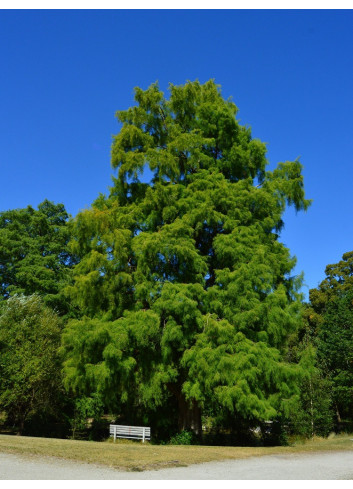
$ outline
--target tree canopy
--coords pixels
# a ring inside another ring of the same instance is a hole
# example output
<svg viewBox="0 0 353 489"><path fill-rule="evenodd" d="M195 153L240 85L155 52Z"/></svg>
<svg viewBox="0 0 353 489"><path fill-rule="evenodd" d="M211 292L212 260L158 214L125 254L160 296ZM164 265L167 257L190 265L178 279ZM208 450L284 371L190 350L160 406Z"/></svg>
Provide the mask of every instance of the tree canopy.
<svg viewBox="0 0 353 489"><path fill-rule="evenodd" d="M325 279L319 284L318 288L310 290L310 301L317 314L318 313L323 313L330 302L335 300L338 296L350 291L353 289L353 251L343 253L342 259L338 263L327 265L325 269Z"/></svg>
<svg viewBox="0 0 353 489"><path fill-rule="evenodd" d="M319 365L325 376L332 382L332 400L334 404L339 423L342 419L352 420L353 368L353 255L352 251L343 254L342 260L335 264L327 265L325 270L326 278L319 284L318 289L310 289L310 304L306 311L307 328L310 329L313 340L317 347Z"/></svg>
<svg viewBox="0 0 353 489"><path fill-rule="evenodd" d="M225 413L254 422L271 419L283 413L297 395L298 367L284 361L288 336L296 330L300 316L299 280L291 275L296 260L279 240L283 224L282 217L287 205L293 205L297 211L307 209L310 203L304 196L302 167L299 161L280 163L274 171L267 171L266 144L252 138L250 129L236 120L237 108L233 102L222 97L220 87L211 80L205 83L189 82L181 86L169 85L170 97L166 98L156 83L145 90L135 89L136 106L116 113L122 127L112 144L112 166L117 171L109 197L100 196L89 209L76 216L70 250L81 259L74 269L74 284L67 289L70 298L79 309L81 317L68 323L63 335L64 367L67 387L84 394L100 393L107 406L118 413L128 405L128 414L142 405L146 412L161 408L171 402L179 405L179 428L201 432L201 410L211 406L220 407Z"/></svg>
<svg viewBox="0 0 353 489"><path fill-rule="evenodd" d="M2 306L0 312L0 408L18 427L21 434L25 422L30 416L42 411L49 413L55 409L55 402L58 398L60 388L61 368L58 352L60 341L60 324L58 316L42 302L39 296L35 295L27 296L15 295L7 300Z"/></svg>
<svg viewBox="0 0 353 489"><path fill-rule="evenodd" d="M0 299L6 299L12 295L17 294L30 295L36 293L40 294L47 303L62 313L67 311L67 301L61 293L62 289L67 285L69 270L75 261L68 251L67 246L70 236L67 224L69 217L63 205L46 200L39 205L37 210L30 207L0 212Z"/></svg>

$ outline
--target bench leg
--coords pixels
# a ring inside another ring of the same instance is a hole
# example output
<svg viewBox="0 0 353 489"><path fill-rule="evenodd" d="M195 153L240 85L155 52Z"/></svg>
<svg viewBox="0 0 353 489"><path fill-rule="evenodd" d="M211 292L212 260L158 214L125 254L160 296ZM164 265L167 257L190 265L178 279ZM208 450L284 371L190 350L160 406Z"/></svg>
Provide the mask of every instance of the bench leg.
<svg viewBox="0 0 353 489"><path fill-rule="evenodd" d="M143 428L143 444L145 441L145 428Z"/></svg>

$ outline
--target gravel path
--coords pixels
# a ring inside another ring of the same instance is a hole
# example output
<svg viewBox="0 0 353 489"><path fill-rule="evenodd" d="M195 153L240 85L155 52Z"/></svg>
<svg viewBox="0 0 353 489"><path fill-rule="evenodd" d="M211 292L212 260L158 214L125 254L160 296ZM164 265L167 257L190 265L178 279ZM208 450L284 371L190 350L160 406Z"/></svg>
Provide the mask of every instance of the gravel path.
<svg viewBox="0 0 353 489"><path fill-rule="evenodd" d="M353 451L346 452L336 452L298 455L275 455L238 460L229 460L221 462L213 462L185 467L165 469L157 471L135 472L124 472L99 466L72 462L51 458L42 459L26 458L0 453L0 480L107 480L118 479L122 480L137 479L190 480L194 479L239 480L312 480L353 479Z"/></svg>

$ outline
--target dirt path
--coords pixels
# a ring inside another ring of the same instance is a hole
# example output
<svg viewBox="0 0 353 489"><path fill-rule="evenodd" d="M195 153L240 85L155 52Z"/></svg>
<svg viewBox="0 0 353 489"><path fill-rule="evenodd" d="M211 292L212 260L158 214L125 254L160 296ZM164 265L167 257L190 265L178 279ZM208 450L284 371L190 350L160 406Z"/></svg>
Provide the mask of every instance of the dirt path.
<svg viewBox="0 0 353 489"><path fill-rule="evenodd" d="M86 480L139 479L190 480L194 479L239 480L312 480L353 479L353 452L337 452L297 455L276 455L237 460L218 462L213 462L185 467L142 472L121 472L113 469L92 465L76 463L52 458L44 459L27 458L6 454L0 454L0 480L7 480Z"/></svg>

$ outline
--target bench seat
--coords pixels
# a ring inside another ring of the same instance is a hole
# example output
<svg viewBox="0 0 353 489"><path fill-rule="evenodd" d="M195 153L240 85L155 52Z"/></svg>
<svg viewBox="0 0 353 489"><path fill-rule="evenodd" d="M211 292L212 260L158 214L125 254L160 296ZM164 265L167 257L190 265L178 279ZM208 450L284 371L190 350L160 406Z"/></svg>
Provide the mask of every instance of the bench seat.
<svg viewBox="0 0 353 489"><path fill-rule="evenodd" d="M151 435L151 431L150 427L131 426L121 425L110 425L110 436L114 436L114 443L117 438L122 438L140 440L140 438L143 442L146 440L150 440Z"/></svg>

